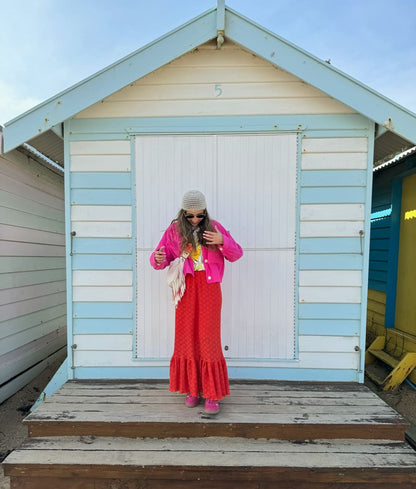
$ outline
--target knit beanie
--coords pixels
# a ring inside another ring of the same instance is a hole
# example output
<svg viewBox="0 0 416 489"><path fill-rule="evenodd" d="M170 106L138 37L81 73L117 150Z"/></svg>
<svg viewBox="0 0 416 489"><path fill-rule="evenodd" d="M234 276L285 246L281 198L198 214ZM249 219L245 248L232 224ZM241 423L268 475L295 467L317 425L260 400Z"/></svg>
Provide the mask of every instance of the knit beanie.
<svg viewBox="0 0 416 489"><path fill-rule="evenodd" d="M205 197L203 193L197 190L190 190L184 194L182 201L182 209L189 211L195 211L202 210L206 209L206 202Z"/></svg>

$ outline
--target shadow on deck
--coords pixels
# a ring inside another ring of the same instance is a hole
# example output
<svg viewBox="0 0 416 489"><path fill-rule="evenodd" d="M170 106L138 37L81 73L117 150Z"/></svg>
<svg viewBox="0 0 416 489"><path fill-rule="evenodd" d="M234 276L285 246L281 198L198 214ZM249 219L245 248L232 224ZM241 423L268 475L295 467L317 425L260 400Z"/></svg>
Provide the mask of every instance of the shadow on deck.
<svg viewBox="0 0 416 489"><path fill-rule="evenodd" d="M190 409L184 406L184 396L169 393L166 382L121 381L72 381L67 383L26 418L29 437L22 447L8 456L4 463L5 474L11 477L12 489L79 489L108 489L211 488L268 489L272 487L288 488L391 488L399 485L403 489L416 487L416 453L405 441L405 431L408 426L402 417L363 385L350 383L239 382L231 385L231 395L222 402L221 413L215 417L206 416L200 407Z"/></svg>

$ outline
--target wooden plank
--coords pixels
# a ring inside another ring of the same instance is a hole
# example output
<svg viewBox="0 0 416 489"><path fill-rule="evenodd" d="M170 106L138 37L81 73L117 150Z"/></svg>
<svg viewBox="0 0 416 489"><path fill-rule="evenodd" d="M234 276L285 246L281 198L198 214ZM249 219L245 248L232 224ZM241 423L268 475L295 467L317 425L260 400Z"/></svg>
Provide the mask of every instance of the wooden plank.
<svg viewBox="0 0 416 489"><path fill-rule="evenodd" d="M92 155L84 154L74 155L71 158L71 171L78 172L112 172L110 171L119 172L130 172L131 168L130 154L123 154L119 155L109 154Z"/></svg>
<svg viewBox="0 0 416 489"><path fill-rule="evenodd" d="M321 287L317 286L305 287L301 286L299 289L299 302L318 303L361 303L361 287L349 287L335 286Z"/></svg>
<svg viewBox="0 0 416 489"><path fill-rule="evenodd" d="M115 141L75 141L70 143L70 151L71 155L130 155L130 141Z"/></svg>
<svg viewBox="0 0 416 489"><path fill-rule="evenodd" d="M368 138L302 138L302 152L309 153L318 153L339 152L343 153L354 152L367 152L368 144Z"/></svg>
<svg viewBox="0 0 416 489"><path fill-rule="evenodd" d="M323 392L321 396L306 394L302 397L256 395L250 394L250 391L242 391L238 393L233 392L230 397L225 398L224 402L228 405L241 404L244 398L246 406L262 404L277 406L285 406L289 411L294 406L335 406L339 408L341 406L373 406L373 412L377 412L376 407L383 408L388 406L383 402L380 402L380 398L368 398L344 396L334 397L325 397ZM54 396L45 400L45 406L51 404L62 405L89 403L97 404L102 403L116 403L120 404L139 403L151 404L168 403L184 403L184 395L172 395L172 393L161 391L156 393L152 391L124 394L117 391L109 392L105 394L94 392L90 394L86 391L78 391L71 395L63 394L57 391Z"/></svg>
<svg viewBox="0 0 416 489"><path fill-rule="evenodd" d="M73 286L110 286L108 285L117 286L129 286L133 284L133 275L132 271L111 270L97 271L92 271L88 270L84 271L80 271L74 270L72 281Z"/></svg>
<svg viewBox="0 0 416 489"><path fill-rule="evenodd" d="M367 153L327 153L303 153L301 161L302 170L362 170L367 168Z"/></svg>
<svg viewBox="0 0 416 489"><path fill-rule="evenodd" d="M260 113L264 115L272 115L277 114L286 115L303 113L314 114L348 114L355 113L352 109L325 96L305 98L266 98L226 99L216 98L214 94L211 99L194 100L190 99L155 101L103 102L90 107L81 112L77 117L91 118L112 117L174 117L198 116L202 113L208 116L256 115ZM77 165L76 171L81 171ZM94 168L88 171L95 171ZM119 167L118 171L122 171Z"/></svg>
<svg viewBox="0 0 416 489"><path fill-rule="evenodd" d="M325 238L330 237L354 237L359 236L359 232L363 227L363 221L301 221L300 226L300 237L321 237Z"/></svg>
<svg viewBox="0 0 416 489"><path fill-rule="evenodd" d="M133 290L131 286L101 286L97 287L85 286L77 286L73 288L73 301L78 302L106 302L110 301L115 302L131 302L133 299ZM132 342L130 337L130 350L132 347Z"/></svg>
<svg viewBox="0 0 416 489"><path fill-rule="evenodd" d="M131 206L101 206L87 205L85 206L71 205L71 220L74 221L131 221L132 215ZM110 187L107 188L114 188L114 186Z"/></svg>
<svg viewBox="0 0 416 489"><path fill-rule="evenodd" d="M364 219L364 204L352 204L305 204L301 205L300 214L301 220L306 221L314 221L318 220L329 221L355 221Z"/></svg>
<svg viewBox="0 0 416 489"><path fill-rule="evenodd" d="M32 227L18 227L14 225L8 225L0 224L0 237L4 239L6 236L8 240L18 242L29 242L39 244L60 245L65 246L65 237L63 231L62 234L33 229Z"/></svg>
<svg viewBox="0 0 416 489"><path fill-rule="evenodd" d="M207 83L205 81L196 85L185 83L180 85L171 83L169 84L157 85L133 84L114 94L107 98L105 102L131 102L135 101L184 100L191 98L203 100L204 99L210 99L218 94L215 90L212 83ZM254 84L230 82L221 84L222 91L221 96L223 99L248 98L307 98L324 97L322 92L300 81L281 82L283 81L272 81L270 82L259 82Z"/></svg>
<svg viewBox="0 0 416 489"><path fill-rule="evenodd" d="M132 226L131 221L118 222L116 221L72 221L72 228L76 233L77 237L82 238L130 238L132 235Z"/></svg>
<svg viewBox="0 0 416 489"><path fill-rule="evenodd" d="M360 287L362 283L362 273L358 270L327 270L323 271L309 270L301 270L299 273L299 286L323 286Z"/></svg>
<svg viewBox="0 0 416 489"><path fill-rule="evenodd" d="M317 392L320 397L323 392L327 396L339 396L339 392L349 396L358 395L362 397L372 397L383 401L367 387L365 385L351 382L320 382L312 381L308 382L286 381L232 381L230 387L232 393L243 390L247 390L259 392L262 394L272 392L281 392L285 395L290 395L297 392L312 393ZM86 380L71 380L65 383L61 389L70 392L71 389L86 389L90 392L93 388L99 390L106 389L132 389L140 391L145 390L153 391L156 390L167 390L168 380L148 380L122 379L88 379Z"/></svg>
<svg viewBox="0 0 416 489"><path fill-rule="evenodd" d="M286 440L338 439L342 438L355 439L383 439L404 441L407 425L401 425L402 421L394 417L385 415L379 422L370 416L354 416L342 423L339 418L333 415L321 415L321 423L316 423L317 415L310 416L306 414L285 418L281 416L282 423L278 421L276 415L261 415L262 419L269 418L269 422L265 421L259 423L259 415L234 414L232 418L221 415L220 421L213 421L201 415L198 422L178 422L178 416L172 414L170 422L166 419L161 422L155 415L152 420L140 422L127 422L123 420L116 421L112 418L93 421L85 419L81 423L71 419L71 412L67 411L60 419L47 421L27 421L29 437L46 436L122 436L128 438L146 437L155 438L222 436L222 437L271 438ZM360 423L354 423L358 418Z"/></svg>
<svg viewBox="0 0 416 489"><path fill-rule="evenodd" d="M294 480L310 475L319 474L316 481L328 480L357 481L360 473L363 481L387 481L382 478L392 474L407 476L404 480L416 482L416 454L406 443L397 444L385 443L385 447L360 440L350 440L345 443L330 442L326 440L301 444L279 440L255 440L218 438L154 440L138 438L134 442L107 437L104 441L89 437L76 440L63 440L55 443L47 440L39 445L37 440L33 440L11 454L5 461L5 474L11 476L28 475L28 468L32 477L61 477L69 473L74 477L95 477L100 479L115 477L130 478L144 476L148 478L168 478L184 480L191 479L198 473L212 480L223 478L227 480L275 480L279 478Z"/></svg>
<svg viewBox="0 0 416 489"><path fill-rule="evenodd" d="M118 452L135 452L142 453L155 451L164 452L177 451L181 452L196 451L210 453L241 453L288 454L300 454L305 455L310 453L335 455L348 453L355 454L404 454L412 456L416 463L416 454L407 443L403 442L382 440L325 440L318 440L313 443L300 444L276 439L246 439L237 437L231 438L218 437L188 438L178 438L165 440L145 438L134 439L119 437L83 437L69 436L64 438L60 437L27 438L19 449L23 452L33 452L31 456L35 457L36 451L48 450L52 451L67 450L80 451L88 455L95 452L99 453ZM306 460L301 465L309 465L310 461ZM368 461L364 460L361 464L365 465ZM262 461L252 460L257 464ZM320 464L324 465L325 461L321 460Z"/></svg>
<svg viewBox="0 0 416 489"><path fill-rule="evenodd" d="M11 479L11 489L113 489L117 488L130 489L184 489L184 482L180 480L162 479L145 480L141 478L124 480L118 479L89 479L84 478L77 480L73 478L43 477L17 477ZM308 475L305 480L299 479L295 481L279 479L271 482L262 482L242 480L215 480L215 489L233 489L237 486L242 489L285 489L391 489L394 483L400 484L400 489L414 489L413 483L402 482L405 477L397 478L389 474L388 483L378 482L374 483L365 481L351 482L340 482L326 481L312 482ZM212 489L214 483L205 476L204 480L197 476L194 480L186 480L186 489Z"/></svg>
<svg viewBox="0 0 416 489"><path fill-rule="evenodd" d="M126 398L122 403L116 398L112 398L100 403L90 402L89 398L75 398L72 403L48 403L48 409L44 410L41 419L48 417L65 420L69 410L72 421L82 422L85 418L82 413L89 410L94 411L94 417L100 419L120 421L120 416L112 417L112 410L121 411L127 420L140 417L146 418L150 410L163 410L164 416L157 415L158 419L172 420L175 416L179 421L184 417L178 412L184 409L184 398L173 403L162 401L148 403ZM289 411L293 417L308 415L307 420L312 419L314 415L321 415L334 417L342 409L344 414L343 419L350 417L359 417L363 419L370 416L377 421L377 417L397 417L389 406L377 407L377 415L373 405L359 405L351 406L346 404L320 405L312 402L303 404L268 404L259 406L257 402L246 405L241 405L236 401L232 403L227 403L227 407L222 404L222 412L225 416L231 409L233 415L259 415L274 416L278 423L281 416L286 418ZM191 421L196 416L201 419L201 409L197 409L195 413L187 415Z"/></svg>

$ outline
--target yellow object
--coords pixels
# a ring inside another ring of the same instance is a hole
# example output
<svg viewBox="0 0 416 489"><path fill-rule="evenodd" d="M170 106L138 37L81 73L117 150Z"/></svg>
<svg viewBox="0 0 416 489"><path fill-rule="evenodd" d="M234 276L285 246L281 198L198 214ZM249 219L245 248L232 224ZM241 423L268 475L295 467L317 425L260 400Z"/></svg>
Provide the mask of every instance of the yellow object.
<svg viewBox="0 0 416 489"><path fill-rule="evenodd" d="M416 283L416 255L415 251L416 235L416 173L403 179L402 188L402 194L400 232L400 245L398 263L398 272L395 321L395 328L402 331L416 336L416 309L415 305Z"/></svg>
<svg viewBox="0 0 416 489"><path fill-rule="evenodd" d="M394 369L383 379L380 379L371 374L369 371L366 372L372 380L382 386L383 390L395 390L412 372L416 366L416 353L405 353L401 358L397 358L384 351L385 343L385 337L379 335L372 343L366 352L366 365L373 363L377 359L386 365Z"/></svg>

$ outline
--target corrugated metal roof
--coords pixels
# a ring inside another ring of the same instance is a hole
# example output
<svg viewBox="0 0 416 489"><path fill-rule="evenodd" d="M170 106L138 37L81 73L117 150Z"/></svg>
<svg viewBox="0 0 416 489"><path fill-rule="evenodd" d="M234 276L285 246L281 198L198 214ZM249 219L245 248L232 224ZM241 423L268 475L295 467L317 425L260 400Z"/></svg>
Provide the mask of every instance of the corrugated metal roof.
<svg viewBox="0 0 416 489"><path fill-rule="evenodd" d="M385 133L380 136L376 138L374 148L374 163L380 162L384 162L391 159L392 155L396 155L414 146L414 143L410 142L409 141L390 131L386 131Z"/></svg>
<svg viewBox="0 0 416 489"><path fill-rule="evenodd" d="M37 149L26 143L24 143L16 149L20 152L33 159L44 166L56 173L63 176L64 169L58 164L53 161L37 150Z"/></svg>
<svg viewBox="0 0 416 489"><path fill-rule="evenodd" d="M393 158L386 162L378 166L373 169L373 172L377 172L381 170L383 170L398 163L405 158L411 155L416 153L416 146L413 147L399 154Z"/></svg>
<svg viewBox="0 0 416 489"><path fill-rule="evenodd" d="M53 130L49 130L28 141L31 146L35 148L41 153L49 159L56 163L62 167L64 166L64 149L63 138L59 137Z"/></svg>

